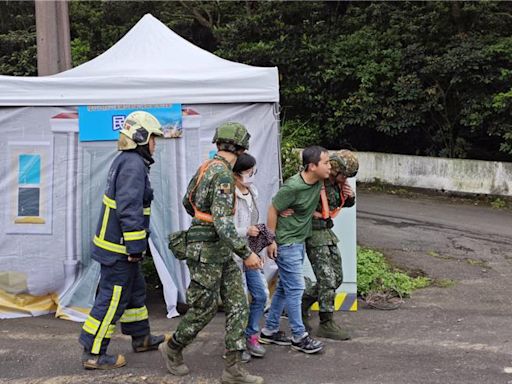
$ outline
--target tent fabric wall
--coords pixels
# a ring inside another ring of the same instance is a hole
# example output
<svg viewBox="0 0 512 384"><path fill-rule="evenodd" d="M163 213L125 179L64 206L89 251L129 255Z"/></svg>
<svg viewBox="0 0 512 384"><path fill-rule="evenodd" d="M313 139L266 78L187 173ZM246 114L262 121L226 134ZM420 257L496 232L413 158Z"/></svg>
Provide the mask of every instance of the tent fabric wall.
<svg viewBox="0 0 512 384"><path fill-rule="evenodd" d="M53 298L64 280L63 260L57 256L65 254L65 206L60 203L65 200L65 181L67 158L65 138L53 135L49 126L50 118L60 112L63 108L0 108L0 125L3 139L0 154L0 232L0 295L14 295L11 301L3 300L0 306L0 317L4 317L7 307L11 306L20 316L41 314L39 304L32 298L39 297ZM20 182L20 170L16 161L21 154L28 153L32 156L43 155L47 147L53 148L52 155L40 158L39 185L28 185L39 190L41 199L38 216L45 224L15 223L18 214L17 201L20 189L25 184ZM55 310L55 302L53 306L46 306L45 312Z"/></svg>
<svg viewBox="0 0 512 384"><path fill-rule="evenodd" d="M99 265L90 259L91 240L96 227L109 165L117 154L115 142L77 142L77 175L72 197L66 195L66 180L69 161L68 137L52 129L52 116L75 111L67 108L32 107L28 108L0 108L0 124L9 149L12 143L28 143L47 142L52 143L54 158L41 165L41 179L52 177L53 211L49 212L53 223L51 233L40 234L26 233L10 233L7 227L12 221L11 215L4 215L0 224L0 294L2 287L2 274L25 273L26 289L17 289L4 278L5 294L15 295L0 301L0 317L41 313L41 309L31 311L30 306L21 307L15 303L24 295L48 296L55 305L45 307L47 313L57 310L57 316L82 322L93 303L99 275ZM156 266L164 285L168 316L176 316L176 302L185 302L185 294L188 283L188 272L185 262L175 259L167 247L167 236L171 232L188 227L190 220L181 203L188 182L202 161L206 159L215 148L211 141L216 126L225 121L238 121L246 125L251 134L250 151L258 160L257 184L260 190L261 220L265 220L267 206L279 183L278 132L273 103L248 103L244 104L207 104L182 106L197 111L200 117L200 124L184 130L184 137L177 139L159 139L150 177L155 192L151 220L151 238ZM11 212L13 208L7 205L17 187L18 170L7 165L13 162L9 158L11 150L0 154L3 165L0 186L0 212ZM80 268L77 272L78 277L73 285L66 285L65 261L76 260ZM76 199L76 212L66 212L68 198ZM74 216L77 226L66 228L66 215ZM29 228L40 224L18 224ZM69 248L67 241L77 242ZM68 255L69 249L75 250L74 254ZM68 230L73 231L71 238Z"/></svg>

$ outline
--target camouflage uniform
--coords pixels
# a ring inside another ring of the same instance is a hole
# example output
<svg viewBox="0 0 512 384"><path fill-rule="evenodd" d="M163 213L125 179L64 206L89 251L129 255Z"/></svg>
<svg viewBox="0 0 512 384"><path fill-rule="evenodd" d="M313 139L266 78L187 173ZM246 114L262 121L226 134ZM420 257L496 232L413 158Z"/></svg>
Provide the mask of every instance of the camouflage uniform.
<svg viewBox="0 0 512 384"><path fill-rule="evenodd" d="M303 296L319 302L320 312L334 312L334 302L337 288L341 285L343 279L341 263L341 255L337 245L339 241L337 237L332 230L333 224L332 219L320 219L314 218L312 235L306 241L306 251L316 277L317 282L313 284L312 280L306 277L306 288ZM330 180L325 180L325 187L329 205L329 209L333 210L341 205L340 190L340 186L336 183L333 184ZM355 198L347 198L344 203L343 207L349 207L353 206L355 202ZM321 206L320 202L317 211L321 211Z"/></svg>
<svg viewBox="0 0 512 384"><path fill-rule="evenodd" d="M191 282L187 292L187 300L190 308L179 324L173 339L183 347L191 343L196 336L215 316L217 309L217 297L220 292L226 315L226 323L225 346L228 351L240 351L245 349L244 330L248 320L248 303L243 289L241 272L232 256L232 251L244 260L252 254L244 239L238 235L233 221L235 184L230 164L223 157L215 156L214 161L207 169L196 188L198 173L190 181L183 203L188 213L194 216L194 209L189 200L189 195L194 192L192 197L197 210L213 215L213 224L194 218L187 236L187 261L191 277Z"/></svg>

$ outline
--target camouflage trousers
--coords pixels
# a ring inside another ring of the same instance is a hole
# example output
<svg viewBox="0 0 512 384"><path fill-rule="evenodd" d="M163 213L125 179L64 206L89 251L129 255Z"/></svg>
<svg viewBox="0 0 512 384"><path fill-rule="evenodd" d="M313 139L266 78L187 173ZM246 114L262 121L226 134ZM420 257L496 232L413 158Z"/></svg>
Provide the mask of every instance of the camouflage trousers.
<svg viewBox="0 0 512 384"><path fill-rule="evenodd" d="M243 288L241 271L229 252L229 257L222 262L203 262L200 257L199 260L188 260L191 282L187 292L187 301L189 309L180 322L174 334L176 341L184 346L190 344L201 330L212 320L217 312L219 293L223 303L226 317L225 346L228 351L244 350L246 343L244 333L248 320L248 302Z"/></svg>
<svg viewBox="0 0 512 384"><path fill-rule="evenodd" d="M313 269L317 282L315 283L309 278L305 277L306 289L305 287L304 297L316 298L319 304L320 312L334 312L334 303L337 289L341 284L343 280L341 261L341 255L337 245L324 245L313 247L307 247L307 254Z"/></svg>

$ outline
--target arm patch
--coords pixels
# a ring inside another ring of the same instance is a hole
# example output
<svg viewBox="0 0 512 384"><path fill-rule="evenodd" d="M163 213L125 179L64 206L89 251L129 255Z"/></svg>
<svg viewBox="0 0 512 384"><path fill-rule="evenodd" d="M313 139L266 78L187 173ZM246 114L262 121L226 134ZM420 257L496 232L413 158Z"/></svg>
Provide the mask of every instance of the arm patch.
<svg viewBox="0 0 512 384"><path fill-rule="evenodd" d="M225 194L230 194L231 192L231 184L229 183L221 183L219 187L219 189L220 193Z"/></svg>

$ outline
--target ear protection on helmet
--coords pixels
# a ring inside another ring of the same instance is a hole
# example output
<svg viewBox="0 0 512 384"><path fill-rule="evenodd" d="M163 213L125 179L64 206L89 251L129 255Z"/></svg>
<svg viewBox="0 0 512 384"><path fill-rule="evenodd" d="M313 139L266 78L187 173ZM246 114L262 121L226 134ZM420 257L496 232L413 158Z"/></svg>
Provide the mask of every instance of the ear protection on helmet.
<svg viewBox="0 0 512 384"><path fill-rule="evenodd" d="M146 129L142 128L137 128L133 134L132 139L134 142L138 144L146 142L146 141L148 137L149 133Z"/></svg>

